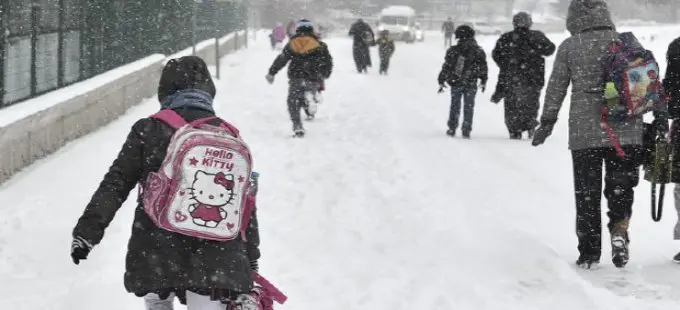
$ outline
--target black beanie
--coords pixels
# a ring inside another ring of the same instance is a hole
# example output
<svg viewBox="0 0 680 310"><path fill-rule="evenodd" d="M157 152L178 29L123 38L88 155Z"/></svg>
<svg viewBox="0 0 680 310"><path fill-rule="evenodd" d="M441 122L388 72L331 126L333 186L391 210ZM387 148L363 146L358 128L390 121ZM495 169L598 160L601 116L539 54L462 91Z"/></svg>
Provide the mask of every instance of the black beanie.
<svg viewBox="0 0 680 310"><path fill-rule="evenodd" d="M296 33L301 34L314 34L314 27L312 22L306 19L300 19L296 24Z"/></svg>
<svg viewBox="0 0 680 310"><path fill-rule="evenodd" d="M161 103L169 96L186 89L196 89L208 92L213 99L216 93L216 89L206 64L200 57L194 56L186 56L176 59L172 59L168 61L162 71L158 87L158 99Z"/></svg>
<svg viewBox="0 0 680 310"><path fill-rule="evenodd" d="M473 28L467 25L462 25L458 27L457 27L455 31L455 35L456 39L470 39L474 38L475 34L475 32Z"/></svg>

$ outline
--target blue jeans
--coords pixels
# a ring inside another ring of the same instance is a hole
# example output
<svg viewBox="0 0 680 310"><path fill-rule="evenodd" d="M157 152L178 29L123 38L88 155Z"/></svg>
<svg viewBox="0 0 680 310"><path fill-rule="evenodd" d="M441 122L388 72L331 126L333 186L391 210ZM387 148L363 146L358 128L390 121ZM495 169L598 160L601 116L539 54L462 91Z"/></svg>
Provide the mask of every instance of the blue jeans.
<svg viewBox="0 0 680 310"><path fill-rule="evenodd" d="M451 102L450 113L448 124L449 129L456 130L458 126L461 108L461 100L462 98L464 103L463 110L463 118L462 131L469 133L472 131L472 127L474 111L475 100L477 89L476 87L463 87L457 86L451 88L451 94L452 98Z"/></svg>

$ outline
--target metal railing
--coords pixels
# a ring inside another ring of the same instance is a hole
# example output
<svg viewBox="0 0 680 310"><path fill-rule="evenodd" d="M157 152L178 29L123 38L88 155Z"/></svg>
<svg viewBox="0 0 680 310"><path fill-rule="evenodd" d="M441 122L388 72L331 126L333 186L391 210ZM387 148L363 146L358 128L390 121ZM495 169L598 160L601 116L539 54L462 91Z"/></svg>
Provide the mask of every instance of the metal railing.
<svg viewBox="0 0 680 310"><path fill-rule="evenodd" d="M0 67L2 71L0 78L0 108L4 107L58 88L66 86L155 53L170 54L190 46L195 42L223 35L236 30L245 29L247 22L247 5L239 1L209 0L0 0Z"/></svg>

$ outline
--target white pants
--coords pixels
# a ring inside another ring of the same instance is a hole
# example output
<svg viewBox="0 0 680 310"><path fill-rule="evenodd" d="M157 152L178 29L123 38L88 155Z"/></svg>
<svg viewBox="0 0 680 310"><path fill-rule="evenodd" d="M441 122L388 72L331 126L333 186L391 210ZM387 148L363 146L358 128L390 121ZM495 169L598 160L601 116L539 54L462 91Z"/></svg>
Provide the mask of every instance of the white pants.
<svg viewBox="0 0 680 310"><path fill-rule="evenodd" d="M188 291L186 292L187 310L225 310L227 306L218 301L212 301L209 296L204 296ZM173 310L174 294L171 294L167 299L163 300L156 294L147 294L144 298L146 310Z"/></svg>

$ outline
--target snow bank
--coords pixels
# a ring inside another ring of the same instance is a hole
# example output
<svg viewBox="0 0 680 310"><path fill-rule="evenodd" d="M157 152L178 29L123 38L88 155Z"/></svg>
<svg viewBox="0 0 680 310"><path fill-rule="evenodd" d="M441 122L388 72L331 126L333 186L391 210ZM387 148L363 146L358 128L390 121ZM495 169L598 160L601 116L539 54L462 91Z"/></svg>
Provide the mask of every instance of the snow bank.
<svg viewBox="0 0 680 310"><path fill-rule="evenodd" d="M56 151L68 142L91 132L113 121L131 107L155 95L162 67L168 59L191 55L192 51L191 47L168 57L160 54L153 55L86 80L13 106L0 111L0 183L5 181L18 171L39 159ZM219 56L222 57L248 44L245 30L221 38ZM210 66L216 63L215 39L197 43L197 55L205 59Z"/></svg>
<svg viewBox="0 0 680 310"><path fill-rule="evenodd" d="M86 80L79 82L67 87L56 90L40 96L0 110L0 128L20 120L28 116L39 112L58 104L72 99L85 94L128 75L148 67L156 64L166 57L161 54L157 54L114 69Z"/></svg>

